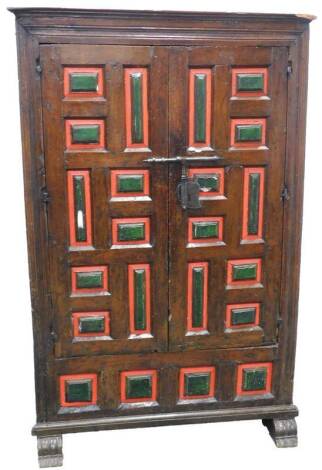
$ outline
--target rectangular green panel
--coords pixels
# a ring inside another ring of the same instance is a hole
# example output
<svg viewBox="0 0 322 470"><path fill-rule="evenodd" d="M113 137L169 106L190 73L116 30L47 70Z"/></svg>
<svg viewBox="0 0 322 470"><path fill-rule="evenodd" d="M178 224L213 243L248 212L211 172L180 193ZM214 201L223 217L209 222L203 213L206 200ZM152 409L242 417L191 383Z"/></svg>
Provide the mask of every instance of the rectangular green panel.
<svg viewBox="0 0 322 470"><path fill-rule="evenodd" d="M219 183L220 178L218 174L198 174L197 177L197 181L199 185L202 192L208 192L210 191L215 192L219 190Z"/></svg>
<svg viewBox="0 0 322 470"><path fill-rule="evenodd" d="M84 316L79 319L79 332L84 334L85 333L103 333L105 330L105 317L101 316L93 317L95 316L87 317Z"/></svg>
<svg viewBox="0 0 322 470"><path fill-rule="evenodd" d="M66 402L72 403L73 402L92 402L92 381L87 379L82 380L72 381L66 381L65 398Z"/></svg>
<svg viewBox="0 0 322 470"><path fill-rule="evenodd" d="M146 269L136 269L134 272L134 320L135 330L146 330Z"/></svg>
<svg viewBox="0 0 322 470"><path fill-rule="evenodd" d="M232 309L231 314L231 324L234 326L246 324L251 324L255 322L256 311L255 307L249 307L247 308L240 308Z"/></svg>
<svg viewBox="0 0 322 470"><path fill-rule="evenodd" d="M76 285L78 289L88 289L92 288L94 289L103 287L103 272L101 271L92 271L90 272L77 272L76 275Z"/></svg>
<svg viewBox="0 0 322 470"><path fill-rule="evenodd" d="M207 222L204 221L200 222L193 222L192 226L193 226L192 234L194 239L207 238L218 238L219 223L217 221L211 222Z"/></svg>
<svg viewBox="0 0 322 470"><path fill-rule="evenodd" d="M136 72L130 74L131 86L131 107L132 139L132 143L142 143L144 139L143 138L143 100L142 96L143 90L143 76L141 72Z"/></svg>
<svg viewBox="0 0 322 470"><path fill-rule="evenodd" d="M262 390L266 388L267 369L265 368L261 368L256 369L244 369L243 372L243 376L242 389L245 391Z"/></svg>
<svg viewBox="0 0 322 470"><path fill-rule="evenodd" d="M258 173L250 173L249 176L249 184L248 207L248 234L252 235L256 235L258 233L259 225L259 208L260 186L260 181L261 175Z"/></svg>
<svg viewBox="0 0 322 470"><path fill-rule="evenodd" d="M204 268L200 267L195 267L192 271L192 327L197 328L203 326L203 320L204 298Z"/></svg>
<svg viewBox="0 0 322 470"><path fill-rule="evenodd" d="M74 189L74 218L76 238L77 242L85 242L87 238L86 227L86 216L85 193L85 185L84 176L78 175L73 177Z"/></svg>
<svg viewBox="0 0 322 470"><path fill-rule="evenodd" d="M120 192L130 193L133 192L143 192L144 186L144 176L139 174L137 175L121 175L117 176L117 191Z"/></svg>
<svg viewBox="0 0 322 470"><path fill-rule="evenodd" d="M100 126L96 124L87 124L85 125L72 125L72 143L75 144L82 144L99 143L99 140Z"/></svg>
<svg viewBox="0 0 322 470"><path fill-rule="evenodd" d="M98 73L82 72L74 72L70 74L70 90L73 92L96 92L98 87Z"/></svg>
<svg viewBox="0 0 322 470"><path fill-rule="evenodd" d="M253 74L248 73L246 74L241 73L237 75L237 90L240 91L262 91L264 87L264 77L263 73Z"/></svg>
<svg viewBox="0 0 322 470"><path fill-rule="evenodd" d="M189 373L185 374L184 379L184 384L185 396L202 396L209 395L210 391L210 373Z"/></svg>
<svg viewBox="0 0 322 470"><path fill-rule="evenodd" d="M148 399L152 397L152 375L147 375L145 376L134 376L126 377L126 399L146 398Z"/></svg>
<svg viewBox="0 0 322 470"><path fill-rule="evenodd" d="M206 138L206 105L207 83L207 74L199 73L195 74L194 85L194 103L195 107L194 112L194 138L195 142L205 142Z"/></svg>
<svg viewBox="0 0 322 470"><path fill-rule="evenodd" d="M262 125L260 124L248 124L250 125L244 124L246 125L237 125L235 131L235 138L237 142L257 141L261 141L262 135Z"/></svg>
<svg viewBox="0 0 322 470"><path fill-rule="evenodd" d="M143 223L122 223L118 224L118 241L129 241L144 240L145 238L145 224Z"/></svg>
<svg viewBox="0 0 322 470"><path fill-rule="evenodd" d="M245 280L252 280L256 279L257 271L257 264L245 264L241 265L234 265L233 268L233 279L234 281Z"/></svg>

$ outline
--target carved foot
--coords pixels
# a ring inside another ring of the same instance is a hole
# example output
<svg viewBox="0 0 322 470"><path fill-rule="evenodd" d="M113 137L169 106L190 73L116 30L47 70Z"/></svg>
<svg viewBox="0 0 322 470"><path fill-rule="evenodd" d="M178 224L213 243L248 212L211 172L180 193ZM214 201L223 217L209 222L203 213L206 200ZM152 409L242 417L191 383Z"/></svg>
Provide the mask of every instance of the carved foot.
<svg viewBox="0 0 322 470"><path fill-rule="evenodd" d="M54 467L63 466L62 439L62 435L56 435L54 436L48 436L44 437L38 436L37 438L38 456L39 464L40 468Z"/></svg>
<svg viewBox="0 0 322 470"><path fill-rule="evenodd" d="M288 419L263 419L263 425L267 427L270 435L278 448L292 447L296 447L298 444L297 431L297 427L296 422L294 418Z"/></svg>

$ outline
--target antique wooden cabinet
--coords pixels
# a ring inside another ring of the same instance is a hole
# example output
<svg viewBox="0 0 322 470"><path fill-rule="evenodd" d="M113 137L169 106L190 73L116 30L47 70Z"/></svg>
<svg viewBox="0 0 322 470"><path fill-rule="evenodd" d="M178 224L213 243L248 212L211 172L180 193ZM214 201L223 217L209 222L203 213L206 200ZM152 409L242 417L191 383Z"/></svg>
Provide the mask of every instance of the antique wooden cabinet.
<svg viewBox="0 0 322 470"><path fill-rule="evenodd" d="M62 434L81 431L247 419L263 419L278 447L297 445L295 416L298 412L292 401L299 274L304 159L308 35L309 15L280 15L98 10L16 9L17 29L26 209L35 351L37 422L32 431L37 436L40 466L62 465Z"/></svg>

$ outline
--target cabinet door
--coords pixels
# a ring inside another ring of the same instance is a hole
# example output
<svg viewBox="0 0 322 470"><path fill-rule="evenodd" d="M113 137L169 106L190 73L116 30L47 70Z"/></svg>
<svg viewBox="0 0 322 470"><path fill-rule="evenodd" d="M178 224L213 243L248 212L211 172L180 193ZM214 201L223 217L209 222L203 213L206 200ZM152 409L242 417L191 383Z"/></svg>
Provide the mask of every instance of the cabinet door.
<svg viewBox="0 0 322 470"><path fill-rule="evenodd" d="M189 164L188 174L199 182L202 208L183 210L176 197L176 186L180 180L181 168L174 163L171 167L169 183L170 205L170 328L170 350L177 350L273 344L277 338L277 325L279 314L283 210L282 194L284 174L287 87L287 49L280 47L221 47L171 47L169 62L169 114L170 142L169 155L193 156L196 160ZM198 162L198 157L216 155L220 158L211 163Z"/></svg>
<svg viewBox="0 0 322 470"><path fill-rule="evenodd" d="M162 351L167 349L168 287L168 189L168 167L148 167L143 160L152 155L168 155L168 52L166 48L148 47L85 45L46 45L41 47L43 110L46 177L50 201L48 205L48 222L49 264L53 312L53 328L57 337L55 352L58 357L104 353Z"/></svg>

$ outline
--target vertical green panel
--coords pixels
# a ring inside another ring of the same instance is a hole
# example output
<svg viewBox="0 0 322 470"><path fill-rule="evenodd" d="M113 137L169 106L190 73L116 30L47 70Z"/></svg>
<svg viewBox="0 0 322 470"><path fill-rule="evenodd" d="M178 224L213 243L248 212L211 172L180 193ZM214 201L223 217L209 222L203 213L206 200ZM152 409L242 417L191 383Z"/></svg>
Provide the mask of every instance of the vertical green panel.
<svg viewBox="0 0 322 470"><path fill-rule="evenodd" d="M130 74L131 86L131 106L132 114L131 118L132 126L132 143L143 143L143 96L142 98L143 90L143 76L141 72L136 72Z"/></svg>
<svg viewBox="0 0 322 470"><path fill-rule="evenodd" d="M77 125L73 124L71 129L72 135L72 144L84 144L99 143L100 126L96 124Z"/></svg>
<svg viewBox="0 0 322 470"><path fill-rule="evenodd" d="M184 384L185 396L198 396L198 395L202 396L209 395L210 391L210 372L204 373L188 373L184 375Z"/></svg>
<svg viewBox="0 0 322 470"><path fill-rule="evenodd" d="M82 379L84 380L66 381L65 395L65 399L67 403L78 402L91 402L92 398L92 381L87 379Z"/></svg>
<svg viewBox="0 0 322 470"><path fill-rule="evenodd" d="M77 272L76 275L76 285L78 289L81 289L94 288L94 289L103 287L103 275L102 271L90 271L88 272Z"/></svg>
<svg viewBox="0 0 322 470"><path fill-rule="evenodd" d="M244 369L243 372L243 376L242 389L245 391L263 390L266 386L267 373L267 369L265 368L258 368L256 369Z"/></svg>
<svg viewBox="0 0 322 470"><path fill-rule="evenodd" d="M259 208L260 186L260 181L261 175L258 173L251 173L249 176L248 214L248 233L251 235L255 235L258 233L259 225Z"/></svg>
<svg viewBox="0 0 322 470"><path fill-rule="evenodd" d="M257 264L245 264L241 265L234 265L233 268L233 279L234 281L245 280L252 280L256 279L257 271Z"/></svg>
<svg viewBox="0 0 322 470"><path fill-rule="evenodd" d="M203 326L204 291L204 268L200 267L194 267L192 271L192 327L197 328Z"/></svg>
<svg viewBox="0 0 322 470"><path fill-rule="evenodd" d="M82 72L75 72L70 74L70 90L73 92L96 92L98 87L98 73Z"/></svg>
<svg viewBox="0 0 322 470"><path fill-rule="evenodd" d="M126 399L145 398L152 398L152 375L147 375L145 376L130 376L126 378Z"/></svg>
<svg viewBox="0 0 322 470"><path fill-rule="evenodd" d="M86 229L86 216L85 193L85 183L84 176L80 175L73 176L74 190L74 216L76 239L79 242L85 242L87 238Z"/></svg>
<svg viewBox="0 0 322 470"><path fill-rule="evenodd" d="M241 73L237 75L237 90L240 91L262 91L264 88L264 77L263 73L253 74L248 73L246 74Z"/></svg>
<svg viewBox="0 0 322 470"><path fill-rule="evenodd" d="M136 330L146 330L146 269L136 269L134 272L134 324Z"/></svg>
<svg viewBox="0 0 322 470"><path fill-rule="evenodd" d="M205 142L206 138L206 105L207 83L207 74L197 73L199 74L195 74L194 85L194 100L195 104L194 115L194 136L195 142Z"/></svg>

